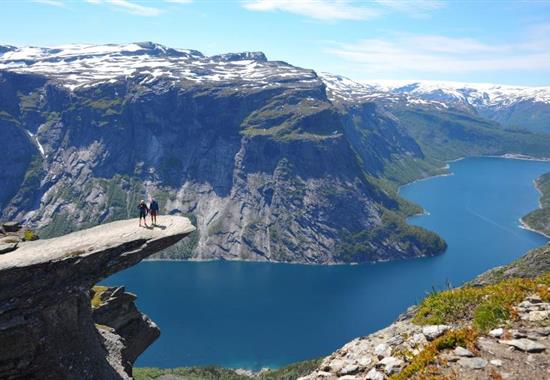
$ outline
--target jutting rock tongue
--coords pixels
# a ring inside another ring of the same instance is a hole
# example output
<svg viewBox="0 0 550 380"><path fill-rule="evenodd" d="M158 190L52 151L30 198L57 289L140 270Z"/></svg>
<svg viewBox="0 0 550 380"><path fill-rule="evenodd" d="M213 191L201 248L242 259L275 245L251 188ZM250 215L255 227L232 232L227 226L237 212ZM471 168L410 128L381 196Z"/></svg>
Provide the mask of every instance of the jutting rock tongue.
<svg viewBox="0 0 550 380"><path fill-rule="evenodd" d="M159 221L161 225L154 228L139 228L136 220L117 221L57 238L20 243L16 250L0 255L0 363L0 378L81 379L126 379L131 377L131 364L158 335L158 330L150 319L138 312L133 303L135 296L125 293L123 288L116 289L95 287L94 310L91 305L90 290L96 283L112 274L137 264L143 259L175 243L196 229L186 217L164 216Z"/></svg>

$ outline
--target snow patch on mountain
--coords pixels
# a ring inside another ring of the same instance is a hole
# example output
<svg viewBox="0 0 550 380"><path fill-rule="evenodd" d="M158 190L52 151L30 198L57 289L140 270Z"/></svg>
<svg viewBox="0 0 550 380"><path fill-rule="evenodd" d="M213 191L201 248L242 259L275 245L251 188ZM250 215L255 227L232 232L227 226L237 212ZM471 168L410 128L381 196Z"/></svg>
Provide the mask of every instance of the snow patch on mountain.
<svg viewBox="0 0 550 380"><path fill-rule="evenodd" d="M147 84L161 79L177 83L187 83L228 82L240 81L243 87L268 87L281 85L293 81L306 83L318 81L317 75L311 70L298 68L283 62L268 61L264 54L259 52L232 53L208 57L195 50L175 49L149 42L120 45L115 44L95 45L78 44L58 46L53 48L0 46L0 70L7 70L15 72L41 74L58 81L64 86L72 90L88 87L107 82L116 82L119 78L134 77L143 78L140 83Z"/></svg>
<svg viewBox="0 0 550 380"><path fill-rule="evenodd" d="M325 73L319 73L326 86L332 101L359 102L372 100L401 101L411 105L430 105L442 107L457 106L471 106L477 108L498 108L507 107L522 102L532 102L550 104L550 87L536 87L504 85L480 83L465 83L441 81L378 81L358 82L342 76Z"/></svg>

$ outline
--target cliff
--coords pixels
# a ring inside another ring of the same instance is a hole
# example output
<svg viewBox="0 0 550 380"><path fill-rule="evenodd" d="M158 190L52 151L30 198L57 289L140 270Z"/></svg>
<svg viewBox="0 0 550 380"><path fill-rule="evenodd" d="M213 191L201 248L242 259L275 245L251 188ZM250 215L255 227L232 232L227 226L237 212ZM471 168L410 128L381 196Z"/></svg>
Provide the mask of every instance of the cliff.
<svg viewBox="0 0 550 380"><path fill-rule="evenodd" d="M204 57L196 52L178 52L159 48L156 44L140 44L132 50L93 55L105 68L118 69L122 61L129 65L144 58L147 65L165 61L167 74L151 76L149 71L117 76L108 81L91 78L100 63L74 69L88 81L75 83L60 68L90 59L84 52L68 60L47 49L60 70L46 71L41 58L23 70L0 70L0 138L9 142L9 162L0 162L0 207L3 219L28 221L43 236L55 236L105 222L136 216L135 204L149 195L157 197L164 214L191 216L198 230L183 248L162 253L164 258L222 259L312 263L363 262L434 255L445 250L445 243L433 233L406 224L404 218L419 210L398 196L391 186L382 184L380 178L387 164L396 163L401 173L424 155L396 119L374 104L361 105L348 113L334 106L327 97L325 85L314 71L268 60L258 54Z"/></svg>
<svg viewBox="0 0 550 380"><path fill-rule="evenodd" d="M160 225L153 228L138 227L137 219L114 222L56 238L19 243L16 249L0 256L0 367L0 378L81 379L123 379L131 377L131 366L136 358L158 335L158 329L148 318L137 311L133 302L135 296L125 293L123 289L95 288L89 291L95 284L108 276L138 263L143 259L179 241L195 229L187 218L171 216L159 217Z"/></svg>

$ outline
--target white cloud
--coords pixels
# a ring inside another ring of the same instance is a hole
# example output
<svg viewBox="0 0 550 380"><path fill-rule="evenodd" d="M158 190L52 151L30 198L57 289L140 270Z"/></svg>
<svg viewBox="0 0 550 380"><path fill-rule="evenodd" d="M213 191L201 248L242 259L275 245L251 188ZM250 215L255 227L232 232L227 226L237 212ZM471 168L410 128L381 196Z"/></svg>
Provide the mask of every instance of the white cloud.
<svg viewBox="0 0 550 380"><path fill-rule="evenodd" d="M283 11L297 14L320 20L362 20L372 18L379 15L379 11L373 8L355 5L350 0L255 0L251 0L243 3L244 7L249 10L266 12L271 11Z"/></svg>
<svg viewBox="0 0 550 380"><path fill-rule="evenodd" d="M253 11L283 11L293 13L320 20L362 20L369 19L380 16L389 11L397 11L404 12L412 16L423 16L432 11L442 8L444 5L444 0L371 0L364 1L358 0L246 0L242 3L244 8Z"/></svg>
<svg viewBox="0 0 550 380"><path fill-rule="evenodd" d="M107 4L131 14L142 16L157 16L163 12L160 8L143 5L133 2L126 0L85 0L87 3L96 5Z"/></svg>
<svg viewBox="0 0 550 380"><path fill-rule="evenodd" d="M387 75L409 73L415 74L422 73L463 73L520 70L550 70L550 45L534 44L528 40L511 43L489 44L472 38L457 38L434 35L405 35L401 34L383 38L365 39L356 43L336 44L328 48L327 52L340 58L352 65L354 70L367 74L380 74Z"/></svg>
<svg viewBox="0 0 550 380"><path fill-rule="evenodd" d="M58 0L33 0L34 3L37 3L52 6L62 8L63 8L67 5L62 1Z"/></svg>
<svg viewBox="0 0 550 380"><path fill-rule="evenodd" d="M110 5L131 14L142 16L157 16L163 13L163 10L160 8L147 5L139 4L139 3L127 0L85 0L86 3L97 5L105 4ZM182 4L188 4L193 2L193 0L164 0L165 3ZM38 0L41 1L58 1L56 0ZM155 2L150 2L150 4L155 4ZM144 4L148 4L145 1Z"/></svg>
<svg viewBox="0 0 550 380"><path fill-rule="evenodd" d="M408 13L415 16L426 14L428 12L437 10L444 7L445 3L441 0L414 0L416 1L408 0L372 0L373 2L386 7L392 9L403 12Z"/></svg>
<svg viewBox="0 0 550 380"><path fill-rule="evenodd" d="M142 16L156 16L161 14L163 12L158 8L152 7L134 3L126 0L105 0L110 4L126 11L129 13Z"/></svg>

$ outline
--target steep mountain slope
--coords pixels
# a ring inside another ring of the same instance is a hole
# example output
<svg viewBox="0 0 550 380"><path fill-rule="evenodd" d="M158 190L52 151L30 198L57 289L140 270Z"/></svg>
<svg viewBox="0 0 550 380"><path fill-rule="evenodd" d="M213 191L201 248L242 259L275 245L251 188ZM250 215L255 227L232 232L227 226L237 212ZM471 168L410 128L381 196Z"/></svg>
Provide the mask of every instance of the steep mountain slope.
<svg viewBox="0 0 550 380"><path fill-rule="evenodd" d="M469 110L450 108L433 102L413 105L399 101L405 95L372 94L374 88L324 75L321 79L314 71L267 59L261 52L206 56L194 50L173 49L149 42L123 45L72 45L50 48L4 46L0 50L0 136L6 142L6 160L0 161L0 205L3 218L26 220L40 230L42 236L52 236L104 222L135 215L137 202L152 195L159 199L164 213L189 215L199 230L178 249L161 254L165 257L208 259L214 258L319 263L373 261L429 255L444 251L445 242L427 231L406 224L404 218L420 210L399 197L395 191L400 184L441 171L445 160L465 155L515 153L550 156L550 137L507 131Z"/></svg>
<svg viewBox="0 0 550 380"><path fill-rule="evenodd" d="M259 52L206 57L195 51L176 50L149 43L127 45L73 46L52 49L7 47L1 57L0 86L0 129L22 154L0 164L11 185L0 190L4 218L27 220L39 228L45 237L135 214L137 201L151 194L159 198L164 212L191 215L199 228L195 237L177 251L178 257L239 259L306 262L371 261L427 255L443 251L445 244L432 233L405 224L403 217L418 210L398 197L392 189L382 188L376 177L389 160L424 159L419 147L391 115L373 106L363 113L362 123L350 125L326 96L325 85L313 71L297 68L282 62L270 62ZM348 133L376 134L376 144L348 142Z"/></svg>

